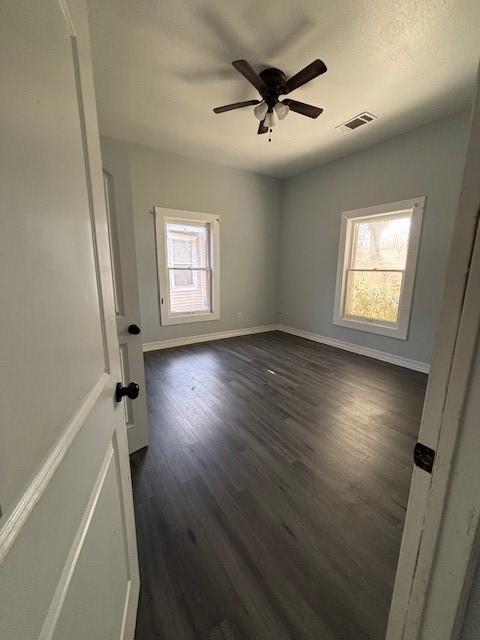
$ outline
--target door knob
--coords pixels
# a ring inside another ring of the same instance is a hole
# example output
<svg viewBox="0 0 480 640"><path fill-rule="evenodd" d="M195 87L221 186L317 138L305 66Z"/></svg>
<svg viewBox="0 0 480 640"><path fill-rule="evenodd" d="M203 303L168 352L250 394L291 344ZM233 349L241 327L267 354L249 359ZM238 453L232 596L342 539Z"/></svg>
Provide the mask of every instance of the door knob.
<svg viewBox="0 0 480 640"><path fill-rule="evenodd" d="M135 324L130 324L127 329L130 334L132 334L137 335L141 333L141 330L139 326Z"/></svg>
<svg viewBox="0 0 480 640"><path fill-rule="evenodd" d="M118 382L116 386L116 394L115 392L116 401L119 402L121 401L122 397L126 396L133 400L137 398L139 394L139 385L133 381L126 386L122 386L122 383Z"/></svg>

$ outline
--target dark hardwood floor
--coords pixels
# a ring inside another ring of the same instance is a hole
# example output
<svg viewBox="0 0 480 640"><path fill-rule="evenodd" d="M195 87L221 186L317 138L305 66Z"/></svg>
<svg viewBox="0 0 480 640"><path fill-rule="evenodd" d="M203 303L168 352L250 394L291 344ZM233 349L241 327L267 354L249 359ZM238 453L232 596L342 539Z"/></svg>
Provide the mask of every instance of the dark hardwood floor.
<svg viewBox="0 0 480 640"><path fill-rule="evenodd" d="M412 469L412 452L419 426L427 376L415 372L277 332L271 332L149 353L145 356L152 445L131 456L142 584L135 640L264 640L384 640Z"/></svg>

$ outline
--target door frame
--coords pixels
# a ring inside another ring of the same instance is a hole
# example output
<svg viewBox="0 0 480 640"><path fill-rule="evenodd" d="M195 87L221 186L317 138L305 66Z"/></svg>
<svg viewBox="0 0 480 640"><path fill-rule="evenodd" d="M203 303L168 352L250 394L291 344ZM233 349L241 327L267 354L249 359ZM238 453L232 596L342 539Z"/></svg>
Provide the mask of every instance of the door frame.
<svg viewBox="0 0 480 640"><path fill-rule="evenodd" d="M435 345L419 437L419 441L437 451L432 475L418 468L414 468L386 640L454 640L459 637L478 557L478 541L480 530L480 493L474 480L479 478L478 457L471 453L480 451L480 433L473 427L471 408L480 396L480 385L474 376L479 351L478 336L480 321L480 236L478 225L480 206L480 72L472 109L468 148L462 186L452 242L443 304Z"/></svg>

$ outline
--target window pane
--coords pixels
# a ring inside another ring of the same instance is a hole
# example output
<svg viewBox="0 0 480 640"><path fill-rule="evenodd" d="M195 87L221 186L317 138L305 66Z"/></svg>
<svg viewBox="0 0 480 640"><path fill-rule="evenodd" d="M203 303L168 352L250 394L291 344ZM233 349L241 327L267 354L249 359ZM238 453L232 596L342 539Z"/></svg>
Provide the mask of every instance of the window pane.
<svg viewBox="0 0 480 640"><path fill-rule="evenodd" d="M205 268L209 266L209 228L207 224L203 223L193 223L167 222L166 227L167 249L167 259L169 268L188 267L190 268L201 267Z"/></svg>
<svg viewBox="0 0 480 640"><path fill-rule="evenodd" d="M405 269L410 231L411 218L409 214L401 217L365 220L353 222L353 244L351 268L358 269Z"/></svg>
<svg viewBox="0 0 480 640"><path fill-rule="evenodd" d="M403 274L398 272L354 271L348 271L347 275L345 305L345 315L386 322L396 323L397 319Z"/></svg>
<svg viewBox="0 0 480 640"><path fill-rule="evenodd" d="M173 236L171 240L172 250L172 263L175 267L180 265L192 267L194 266L194 241L190 241L189 239L183 239Z"/></svg>
<svg viewBox="0 0 480 640"><path fill-rule="evenodd" d="M170 298L170 313L174 314L202 312L211 312L211 284L210 271L202 270L181 270L169 269Z"/></svg>
<svg viewBox="0 0 480 640"><path fill-rule="evenodd" d="M190 287L194 286L193 272L188 270L177 270L173 272L173 277L174 287L178 288L179 287Z"/></svg>

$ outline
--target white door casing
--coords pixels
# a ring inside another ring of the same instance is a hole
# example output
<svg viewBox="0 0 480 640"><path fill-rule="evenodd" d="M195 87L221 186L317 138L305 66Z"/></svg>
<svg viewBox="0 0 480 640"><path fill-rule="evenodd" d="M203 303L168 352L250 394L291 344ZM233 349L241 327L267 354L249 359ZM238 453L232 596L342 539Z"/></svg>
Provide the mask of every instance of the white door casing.
<svg viewBox="0 0 480 640"><path fill-rule="evenodd" d="M113 153L104 147L102 151L103 175L109 235L113 282L115 309L122 378L124 385L133 380L138 383L140 390L138 398L133 401L126 397L122 400L127 428L127 437L130 454L148 445L149 437L143 352L142 345L142 335L129 333L129 325L135 325L141 329L134 228L132 214L132 201L128 177L129 173L128 161L124 156Z"/></svg>
<svg viewBox="0 0 480 640"><path fill-rule="evenodd" d="M83 0L43 0L19 0L2 4L0 11L0 83L4 89L0 103L1 253L0 287L2 303L1 359L0 492L0 637L4 640L108 640L133 638L139 582L124 412L114 398L116 384L121 378L114 308L108 238L86 8Z"/></svg>

